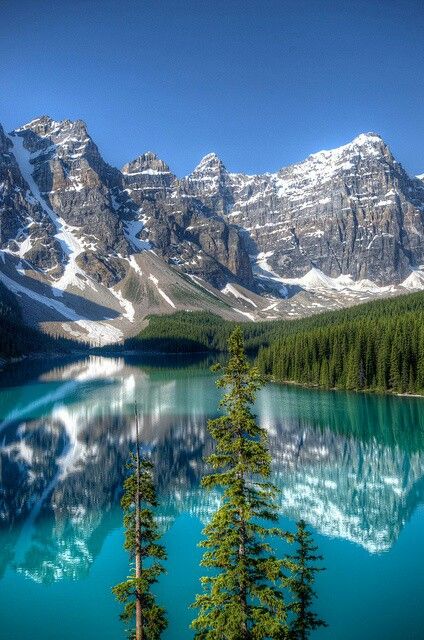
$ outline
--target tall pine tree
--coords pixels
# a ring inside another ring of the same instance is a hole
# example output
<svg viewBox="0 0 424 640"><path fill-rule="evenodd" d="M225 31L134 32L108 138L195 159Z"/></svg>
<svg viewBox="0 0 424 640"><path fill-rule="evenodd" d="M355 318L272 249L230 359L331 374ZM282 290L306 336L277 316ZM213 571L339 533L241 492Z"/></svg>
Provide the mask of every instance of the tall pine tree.
<svg viewBox="0 0 424 640"><path fill-rule="evenodd" d="M312 604L316 595L313 586L315 581L316 573L325 569L316 565L323 560L322 556L317 554L318 548L314 544L310 533L307 528L305 521L301 520L297 524L297 529L294 539L297 548L294 554L287 556L284 560L284 565L289 572L284 581L285 586L291 591L293 597L288 606L289 611L293 614L288 637L292 640L307 640L311 632L321 626L327 626L312 609Z"/></svg>
<svg viewBox="0 0 424 640"><path fill-rule="evenodd" d="M124 547L134 560L130 575L125 581L112 588L117 599L125 605L120 619L129 622L135 621L135 628L130 631L129 637L133 640L158 640L167 625L164 609L157 604L151 589L164 569L160 561L166 559L165 549L159 542L160 538L152 509L157 506L156 493L152 476L153 466L151 462L140 454L138 411L135 405L136 443L136 454L131 454L127 467L131 471L124 484L124 493L121 503L124 513L125 540Z"/></svg>
<svg viewBox="0 0 424 640"><path fill-rule="evenodd" d="M217 385L228 390L220 402L226 414L209 422L209 430L216 443L215 452L207 459L215 472L203 478L203 486L207 488L219 487L223 489L222 503L204 530L205 539L200 545L206 549L201 565L212 570L210 575L202 578L203 593L197 597L193 606L199 609L198 616L192 623L196 640L259 640L269 638L285 638L287 629L286 608L281 590L282 562L274 554L269 542L269 537L285 535L274 524L278 519L275 501L276 490L270 482L270 461L265 430L256 423L251 407L261 383L257 368L250 367L245 355L242 330L237 327L228 340L230 358L224 373Z"/></svg>

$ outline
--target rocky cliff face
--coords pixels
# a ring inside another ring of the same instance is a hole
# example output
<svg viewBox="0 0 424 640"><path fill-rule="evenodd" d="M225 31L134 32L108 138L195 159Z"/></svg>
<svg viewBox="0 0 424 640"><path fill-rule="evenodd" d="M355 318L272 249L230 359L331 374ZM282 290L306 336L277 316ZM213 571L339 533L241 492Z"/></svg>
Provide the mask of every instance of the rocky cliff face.
<svg viewBox="0 0 424 640"><path fill-rule="evenodd" d="M152 244L168 260L176 264L183 263L179 256L190 257L200 254L199 260L204 263L204 275L210 282L223 285L232 277L252 282L249 261L236 228L230 228L225 220L213 217L204 225L201 233L186 233L187 227L196 227L203 223L204 214L199 207L182 205L184 210L179 212L174 198L172 207L166 202L175 178L165 163L151 153L144 154L124 167L122 173L103 161L97 147L89 136L84 123L67 121L57 122L47 117L42 117L17 130L8 139L3 134L5 149L19 160L14 163L18 180L27 179L31 197L53 218L60 218L73 232L80 245L75 264L96 281L111 286L125 276L125 270L116 259L126 257L132 252L130 228L137 224L140 232L148 216ZM58 260L58 271L63 267ZM20 221L15 220L15 228Z"/></svg>
<svg viewBox="0 0 424 640"><path fill-rule="evenodd" d="M74 247L75 263L98 281L110 284L121 279L125 271L119 267L114 260L117 254L128 255L129 247L123 231L123 225L115 209L112 189L120 187L121 173L103 161L97 148L88 134L84 123L80 121L67 121L57 122L47 117L42 117L15 131L10 138L13 145L13 152L35 198L57 226L61 224L75 235ZM63 271L69 261L66 257L73 248L68 246L65 250L65 257L59 267ZM58 239L64 241L59 232Z"/></svg>
<svg viewBox="0 0 424 640"><path fill-rule="evenodd" d="M14 255L20 259L25 254L27 259L34 268L44 268L51 269L57 267L62 257L62 250L59 242L54 236L55 231L52 222L32 194L21 172L13 151L13 145L0 125L0 248Z"/></svg>
<svg viewBox="0 0 424 640"><path fill-rule="evenodd" d="M219 215L229 214L234 204L234 187L233 182L223 163L216 154L212 153L205 156L191 174L179 182L177 186L178 190L187 197L200 199L210 210Z"/></svg>
<svg viewBox="0 0 424 640"><path fill-rule="evenodd" d="M191 174L180 179L152 151L138 157L118 171L103 160L83 121L56 121L44 115L7 135L0 127L0 221L1 281L15 293L32 301L27 311L31 317L34 300L41 307L33 313L34 321L66 319L74 323L118 317L124 322L124 334L147 314L184 308L210 308L232 318L266 319L304 315L325 308L355 303L376 295L389 295L424 286L424 274L419 269L424 262L424 183L422 177L410 178L377 134L363 134L339 149L315 153L304 161L271 174L251 176L229 172L216 154L207 154ZM144 281L141 264L150 271ZM83 300L93 302L91 312Z"/></svg>
<svg viewBox="0 0 424 640"><path fill-rule="evenodd" d="M350 275L353 280L370 280L380 286L400 283L424 262L424 192L422 179L409 177L379 135L371 133L360 135L350 143L334 150L315 153L301 163L282 169L276 173L250 176L228 172L221 160L214 154L206 155L190 176L177 180L164 164L166 173L161 173L160 212L152 226L153 238L157 232L170 243L162 227L175 211L180 213L181 201L184 211L198 209L203 217L216 216L229 222L243 231L242 240L253 258L266 254L268 268L284 279L302 278L312 269L317 269L332 277ZM196 219L194 223L185 216L181 221L191 231L200 225ZM151 187L145 183L144 188L140 183L137 198L145 198ZM240 274L246 286L251 287L246 270L242 265ZM231 251L224 256L235 270L235 264L231 262ZM183 255L182 262L191 261L192 257ZM223 262L223 255L218 255L218 260Z"/></svg>
<svg viewBox="0 0 424 640"><path fill-rule="evenodd" d="M424 261L423 229L424 215L424 192L421 182L410 178L378 134L361 134L349 144L331 151L323 151L312 155L303 162L283 169L274 174L248 176L243 174L229 174L215 156L208 156L185 181L187 191L200 199L216 213L225 214L229 219L247 232L251 254L268 253L268 262L276 273L285 278L303 277L311 268L317 268L333 278L347 273L355 280L370 279L380 285L399 283Z"/></svg>
<svg viewBox="0 0 424 640"><path fill-rule="evenodd" d="M147 152L126 165L122 169L123 183L126 191L137 201L146 198L153 199L158 196L165 196L167 192L170 192L172 183L175 181L176 177L170 170L168 166L155 154L151 152Z"/></svg>
<svg viewBox="0 0 424 640"><path fill-rule="evenodd" d="M217 198L213 197L213 203L209 203L205 194L205 202L189 194L186 181L179 181L166 164L150 151L123 167L122 174L125 191L130 199L138 208L136 215L143 226L141 237L150 244L167 262L192 275L201 277L218 288L223 288L230 279L250 287L254 285L249 257L244 244L241 232L236 226L232 225L221 215L222 211L216 210Z"/></svg>

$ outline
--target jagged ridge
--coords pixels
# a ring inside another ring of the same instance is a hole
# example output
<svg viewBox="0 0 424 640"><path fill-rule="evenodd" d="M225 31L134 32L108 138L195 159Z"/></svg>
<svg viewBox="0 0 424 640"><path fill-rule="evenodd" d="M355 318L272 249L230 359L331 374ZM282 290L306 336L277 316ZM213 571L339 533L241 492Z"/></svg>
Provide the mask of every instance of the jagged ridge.
<svg viewBox="0 0 424 640"><path fill-rule="evenodd" d="M53 314L53 322L97 340L98 324L106 326L107 342L132 332L147 313L171 311L180 308L206 308L205 295L227 316L251 319L300 316L322 308L357 303L372 295L393 295L404 289L422 288L424 277L419 268L424 262L424 186L419 178L410 178L377 133L362 134L339 149L315 153L302 162L269 174L251 176L228 171L216 153L206 155L192 173L181 179L174 175L167 164L151 151L126 164L120 171L104 162L83 121L57 121L43 115L8 135L0 128L0 248L3 261L0 278L13 292L42 306L32 314L35 323ZM144 263L149 275L142 276Z"/></svg>

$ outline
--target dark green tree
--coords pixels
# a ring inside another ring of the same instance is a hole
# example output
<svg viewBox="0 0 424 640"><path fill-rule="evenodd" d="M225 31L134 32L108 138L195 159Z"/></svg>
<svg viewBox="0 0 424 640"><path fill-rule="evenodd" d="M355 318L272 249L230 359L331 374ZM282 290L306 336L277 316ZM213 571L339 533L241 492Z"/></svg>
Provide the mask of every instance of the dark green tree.
<svg viewBox="0 0 424 640"><path fill-rule="evenodd" d="M238 326L228 340L230 358L223 375L218 382L218 386L227 390L220 403L226 414L208 422L209 430L216 443L216 450L207 460L215 472L203 478L203 487L223 489L222 502L203 532L206 538L200 545L206 549L201 565L213 571L202 579L203 593L197 597L193 606L199 610L198 616L192 623L197 640L258 640L268 638L284 638L287 630L286 609L281 588L283 573L282 561L275 556L269 542L269 537L284 535L279 528L270 525L278 520L275 500L276 490L270 482L270 461L265 430L257 425L251 406L261 382L257 368L250 367L245 355L242 331Z"/></svg>
<svg viewBox="0 0 424 640"><path fill-rule="evenodd" d="M133 640L158 640L167 625L165 610L157 604L151 589L164 569L160 561L167 559L165 549L159 542L160 538L153 511L157 504L156 492L153 480L153 464L140 454L139 431L137 406L135 406L136 440L136 454L131 454L127 466L129 474L124 484L124 493L121 503L124 513L125 541L124 546L133 560L130 576L112 589L117 599L125 606L120 618L126 622L135 621L135 628L130 630L129 637Z"/></svg>
<svg viewBox="0 0 424 640"><path fill-rule="evenodd" d="M288 605L289 611L293 614L288 637L292 640L307 640L313 630L327 625L311 608L316 595L314 585L316 574L324 569L316 565L323 560L322 556L317 554L318 548L314 545L311 534L308 530L305 521L301 520L297 523L297 530L293 540L297 546L295 553L286 557L283 564L289 573L284 579L283 583L292 592L292 600Z"/></svg>

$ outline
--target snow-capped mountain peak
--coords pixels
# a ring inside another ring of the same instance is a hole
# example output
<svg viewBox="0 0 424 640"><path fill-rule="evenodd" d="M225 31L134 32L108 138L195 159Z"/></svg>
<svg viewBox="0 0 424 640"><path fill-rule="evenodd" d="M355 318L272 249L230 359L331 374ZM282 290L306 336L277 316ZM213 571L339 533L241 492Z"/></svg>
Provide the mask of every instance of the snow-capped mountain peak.
<svg viewBox="0 0 424 640"><path fill-rule="evenodd" d="M377 295L392 295L424 286L424 275L416 266L424 264L424 190L422 181L408 176L378 133L363 133L337 149L320 151L277 172L254 175L229 173L216 153L207 154L190 175L178 180L167 164L152 152L143 153L119 170L106 164L82 120L56 120L44 115L6 135L0 126L0 280L27 303L28 317L45 318L78 336L85 331L91 340L113 341L124 332L137 331L137 323L150 313L184 309L207 308L230 318L268 319L304 315L333 306L352 304Z"/></svg>
<svg viewBox="0 0 424 640"><path fill-rule="evenodd" d="M371 156L377 156L386 155L388 148L381 136L375 133L361 133L350 142L334 149L324 150L311 154L305 162L312 159L318 160L323 159L324 161L331 160L336 160L343 157L361 154Z"/></svg>
<svg viewBox="0 0 424 640"><path fill-rule="evenodd" d="M206 174L216 174L227 171L222 161L216 153L209 153L203 157L192 173L187 177L198 179L198 177L202 176Z"/></svg>
<svg viewBox="0 0 424 640"><path fill-rule="evenodd" d="M126 175L133 175L138 173L153 174L167 173L167 174L171 173L169 166L154 153L155 152L148 151L122 167L122 173Z"/></svg>
<svg viewBox="0 0 424 640"><path fill-rule="evenodd" d="M68 119L57 121L49 116L45 115L31 121L15 130L14 133L32 132L40 138L53 138L62 135L71 134L76 138L88 137L87 127L84 121L80 120L72 121Z"/></svg>

